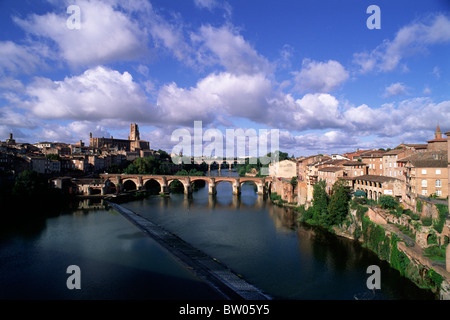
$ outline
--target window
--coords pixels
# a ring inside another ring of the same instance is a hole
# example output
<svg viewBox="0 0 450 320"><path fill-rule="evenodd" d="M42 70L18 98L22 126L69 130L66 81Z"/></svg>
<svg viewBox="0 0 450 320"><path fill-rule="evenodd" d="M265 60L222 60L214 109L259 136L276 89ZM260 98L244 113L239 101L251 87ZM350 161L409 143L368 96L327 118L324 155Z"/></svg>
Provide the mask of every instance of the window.
<svg viewBox="0 0 450 320"><path fill-rule="evenodd" d="M422 174L427 174L427 170L426 169L422 169Z"/></svg>
<svg viewBox="0 0 450 320"><path fill-rule="evenodd" d="M389 167L391 168L392 167L392 163L389 163Z"/></svg>
<svg viewBox="0 0 450 320"><path fill-rule="evenodd" d="M441 180L437 179L439 180L436 180L436 187L441 187Z"/></svg>
<svg viewBox="0 0 450 320"><path fill-rule="evenodd" d="M422 180L422 187L427 187L427 180Z"/></svg>
<svg viewBox="0 0 450 320"><path fill-rule="evenodd" d="M442 191L440 190L436 190L436 196L440 196L438 197L442 196Z"/></svg>
<svg viewBox="0 0 450 320"><path fill-rule="evenodd" d="M441 174L441 169L436 169L436 174L440 174L439 175Z"/></svg>
<svg viewBox="0 0 450 320"><path fill-rule="evenodd" d="M423 196L427 195L427 190L425 189L422 190L422 195L425 195Z"/></svg>
<svg viewBox="0 0 450 320"><path fill-rule="evenodd" d="M382 169L382 164L380 164L380 169Z"/></svg>

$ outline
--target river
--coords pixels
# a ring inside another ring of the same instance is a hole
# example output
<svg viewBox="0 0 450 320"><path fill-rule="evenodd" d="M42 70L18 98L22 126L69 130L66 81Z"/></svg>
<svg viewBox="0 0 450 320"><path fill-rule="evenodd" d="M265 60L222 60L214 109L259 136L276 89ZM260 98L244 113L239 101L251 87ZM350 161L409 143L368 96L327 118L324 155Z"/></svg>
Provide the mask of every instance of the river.
<svg viewBox="0 0 450 320"><path fill-rule="evenodd" d="M225 264L274 299L292 300L315 299L381 299L385 300L424 299L434 299L432 294L417 287L357 242L337 237L318 228L296 223L296 215L289 209L275 206L267 199L256 194L253 185L244 184L240 198L232 194L232 185L227 182L220 182L215 197L208 195L208 187L202 188L188 197L183 194L171 194L170 198L154 196L122 205L169 230L194 246ZM101 207L93 209L79 209L16 228L2 228L0 240L0 299L220 299L220 296L190 270L182 265L168 252L111 209ZM367 290L366 281L369 276L366 272L369 265L378 265L381 270L381 290ZM70 274L65 271L69 265L76 265L80 268L81 289L68 289L66 282Z"/></svg>

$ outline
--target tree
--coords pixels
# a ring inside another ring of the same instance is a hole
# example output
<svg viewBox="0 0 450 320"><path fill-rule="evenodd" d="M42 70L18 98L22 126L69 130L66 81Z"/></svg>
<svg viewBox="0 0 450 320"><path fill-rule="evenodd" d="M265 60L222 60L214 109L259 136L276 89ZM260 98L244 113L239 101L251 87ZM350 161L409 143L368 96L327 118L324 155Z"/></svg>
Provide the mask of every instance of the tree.
<svg viewBox="0 0 450 320"><path fill-rule="evenodd" d="M392 196L387 195L383 195L379 197L378 202L383 209L392 209L396 207L397 206L397 202L396 201Z"/></svg>
<svg viewBox="0 0 450 320"><path fill-rule="evenodd" d="M46 193L50 188L48 183L44 176L35 171L25 170L18 175L12 190L12 194L13 196L30 198L35 197L37 198L42 195Z"/></svg>
<svg viewBox="0 0 450 320"><path fill-rule="evenodd" d="M347 215L349 209L350 191L345 182L341 180L337 180L333 186L332 193L328 207L328 223L331 227L331 225L338 225L343 222Z"/></svg>
<svg viewBox="0 0 450 320"><path fill-rule="evenodd" d="M311 211L312 220L315 222L324 226L328 226L327 223L329 197L326 191L326 182L323 180L321 180L313 186L313 196L312 205L310 209Z"/></svg>
<svg viewBox="0 0 450 320"><path fill-rule="evenodd" d="M291 178L290 183L293 189L293 193L298 184L297 177L296 178L295 176Z"/></svg>

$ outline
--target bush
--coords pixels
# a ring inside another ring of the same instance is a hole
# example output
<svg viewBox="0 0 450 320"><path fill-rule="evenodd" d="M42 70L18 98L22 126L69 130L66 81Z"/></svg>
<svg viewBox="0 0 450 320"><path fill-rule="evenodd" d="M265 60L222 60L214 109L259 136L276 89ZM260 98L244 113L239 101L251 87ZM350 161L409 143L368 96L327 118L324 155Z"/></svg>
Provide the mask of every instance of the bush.
<svg viewBox="0 0 450 320"><path fill-rule="evenodd" d="M416 211L420 213L422 212L423 208L423 204L421 200L419 199L417 199L416 202Z"/></svg>
<svg viewBox="0 0 450 320"><path fill-rule="evenodd" d="M421 220L423 225L426 226L431 226L432 224L432 218L430 217L423 217Z"/></svg>
<svg viewBox="0 0 450 320"><path fill-rule="evenodd" d="M362 205L366 204L367 201L366 200L364 197L354 197L351 202L351 208L356 210L358 205Z"/></svg>
<svg viewBox="0 0 450 320"><path fill-rule="evenodd" d="M435 204L436 208L438 209L439 215L438 219L433 225L434 229L438 232L441 233L443 229L445 223L446 217L448 210L448 206L440 204Z"/></svg>
<svg viewBox="0 0 450 320"><path fill-rule="evenodd" d="M391 196L385 195L384 195L379 198L378 203L383 209L393 209L397 207L398 205L397 201Z"/></svg>

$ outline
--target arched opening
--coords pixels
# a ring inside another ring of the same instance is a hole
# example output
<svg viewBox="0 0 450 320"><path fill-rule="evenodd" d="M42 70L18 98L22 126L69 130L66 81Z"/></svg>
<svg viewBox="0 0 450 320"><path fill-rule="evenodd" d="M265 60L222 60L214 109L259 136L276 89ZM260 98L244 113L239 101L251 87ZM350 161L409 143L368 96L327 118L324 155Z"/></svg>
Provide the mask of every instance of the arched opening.
<svg viewBox="0 0 450 320"><path fill-rule="evenodd" d="M216 186L217 194L228 194L232 195L233 187L232 182L230 181L222 180L220 181L216 181Z"/></svg>
<svg viewBox="0 0 450 320"><path fill-rule="evenodd" d="M436 245L438 244L437 237L435 233L430 233L427 237L427 245Z"/></svg>
<svg viewBox="0 0 450 320"><path fill-rule="evenodd" d="M107 188L106 192L109 194L116 194L117 192L117 188L115 184L112 182L110 180L107 184Z"/></svg>
<svg viewBox="0 0 450 320"><path fill-rule="evenodd" d="M369 199L372 199L372 190L369 190Z"/></svg>
<svg viewBox="0 0 450 320"><path fill-rule="evenodd" d="M131 180L126 180L123 184L123 189L125 192L137 190L137 187L135 182Z"/></svg>
<svg viewBox="0 0 450 320"><path fill-rule="evenodd" d="M449 244L450 240L448 236L444 236L443 239L443 244L441 245L445 246Z"/></svg>
<svg viewBox="0 0 450 320"><path fill-rule="evenodd" d="M168 182L170 193L179 194L185 193L184 192L184 186L182 182L177 179L175 179Z"/></svg>
<svg viewBox="0 0 450 320"><path fill-rule="evenodd" d="M144 186L145 190L149 192L151 194L159 194L161 191L161 186L159 182L153 179L152 179L145 181Z"/></svg>
<svg viewBox="0 0 450 320"><path fill-rule="evenodd" d="M252 191L256 194L257 194L258 188L255 182L253 181L245 181L240 183L241 188L241 192L248 192L252 193Z"/></svg>
<svg viewBox="0 0 450 320"><path fill-rule="evenodd" d="M99 188L92 188L91 191L91 193L89 194L94 195L100 195L101 193L101 189Z"/></svg>
<svg viewBox="0 0 450 320"><path fill-rule="evenodd" d="M192 181L191 180L191 185L192 191L197 191L201 189L206 187L207 184L206 180L200 179Z"/></svg>

